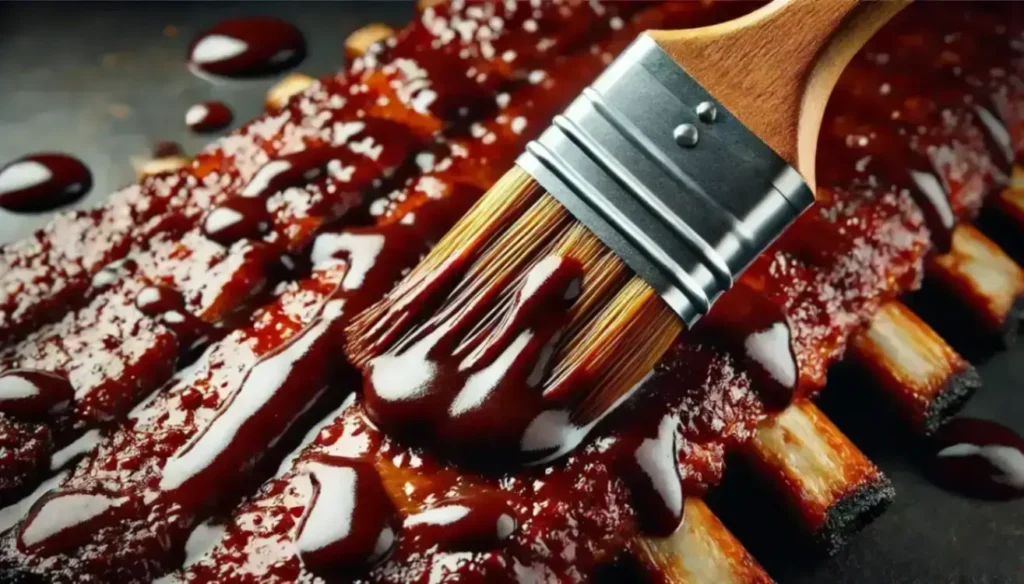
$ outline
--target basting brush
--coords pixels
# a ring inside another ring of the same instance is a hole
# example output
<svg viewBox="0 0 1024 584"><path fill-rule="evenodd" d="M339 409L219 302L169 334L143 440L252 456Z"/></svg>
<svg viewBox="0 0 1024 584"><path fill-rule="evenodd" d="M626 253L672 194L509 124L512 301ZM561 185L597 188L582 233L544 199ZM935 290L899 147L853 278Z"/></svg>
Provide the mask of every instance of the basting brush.
<svg viewBox="0 0 1024 584"><path fill-rule="evenodd" d="M574 447L601 418L625 400L683 329L691 327L746 267L813 201L815 147L826 100L843 66L874 31L906 4L901 2L778 0L748 15L720 25L683 31L652 31L640 36L527 150L510 170L388 296L359 315L349 327L347 351L351 360L363 368L365 404L374 422L400 434L424 436L462 456L500 452L532 462L554 459Z"/></svg>

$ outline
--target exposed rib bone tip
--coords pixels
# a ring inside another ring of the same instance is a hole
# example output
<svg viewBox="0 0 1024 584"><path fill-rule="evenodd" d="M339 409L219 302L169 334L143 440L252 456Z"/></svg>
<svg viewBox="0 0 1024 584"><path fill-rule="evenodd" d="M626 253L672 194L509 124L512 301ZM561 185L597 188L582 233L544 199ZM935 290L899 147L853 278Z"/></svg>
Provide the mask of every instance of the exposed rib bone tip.
<svg viewBox="0 0 1024 584"><path fill-rule="evenodd" d="M302 73L292 73L283 78L268 90L265 101L265 109L269 112L277 112L283 110L291 97L304 91L316 81L311 77Z"/></svg>

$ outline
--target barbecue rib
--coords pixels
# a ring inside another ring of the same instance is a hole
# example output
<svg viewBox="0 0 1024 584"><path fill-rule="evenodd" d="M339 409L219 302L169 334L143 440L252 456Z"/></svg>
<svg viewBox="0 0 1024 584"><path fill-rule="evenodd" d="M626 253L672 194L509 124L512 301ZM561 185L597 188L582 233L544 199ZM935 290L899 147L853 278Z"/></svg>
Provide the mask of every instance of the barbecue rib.
<svg viewBox="0 0 1024 584"><path fill-rule="evenodd" d="M356 371L340 359L340 329L350 316L382 295L506 167L521 148L638 30L718 21L750 7L632 4L607 8L572 1L567 5L439 5L356 61L346 74L305 87L276 115L265 116L172 174L150 174L101 210L59 219L34 239L3 248L8 267L0 278L32 292L0 298L6 380L33 368L66 376L77 394L72 408L43 422L0 402L0 438L20 448L0 481L9 502L46 478L34 496L1 510L0 568L7 575L45 574L54 580L146 579L188 564L169 578L188 581L289 581L327 572L376 581L494 580L553 577L584 580L629 549L648 571L671 581L769 581L767 576L696 497L720 480L726 450L738 448L773 481L808 531L832 547L887 501L886 479L809 402L852 337L855 356L896 401L906 400L908 420L924 432L951 409L947 387L970 367L894 299L917 285L925 272L944 287L972 290L958 300L1002 327L1020 289L1015 276L992 287L971 279L978 262L1020 271L968 225L952 230L950 255L969 255L942 271L942 255L924 260L943 218L894 166L853 164L867 153L910 164L917 149L940 160L927 169L957 218L971 219L999 176L988 161L993 149L971 108L949 102L954 122L926 116L928 141L886 131L869 107L832 114L836 150L820 204L752 268L696 334L679 339L628 406L604 423L577 453L551 467L494 473L460 468L393 441L368 425L358 403L337 404L357 384ZM337 406L257 494L235 506L311 416ZM94 376L96 323L119 332L111 368L128 363L143 373ZM900 345L931 355L936 371L924 391L893 364ZM350 488L364 500L348 535L335 530L336 495ZM124 412L171 376L175 353L195 362L121 422ZM74 233L90 253L75 256L67 240L53 237L69 223L109 226ZM729 316L748 300L769 320L755 324ZM307 81L295 77L269 100L275 105ZM67 313L63 321L39 327L44 313ZM758 351L748 341L763 330L772 333ZM876 332L887 326L925 342ZM665 538L653 536L673 531L686 507L686 526ZM800 437L797 445L776 438L788 431ZM92 287L84 307L70 299ZM866 52L895 43L883 35ZM86 518L60 512L68 508L88 509Z"/></svg>

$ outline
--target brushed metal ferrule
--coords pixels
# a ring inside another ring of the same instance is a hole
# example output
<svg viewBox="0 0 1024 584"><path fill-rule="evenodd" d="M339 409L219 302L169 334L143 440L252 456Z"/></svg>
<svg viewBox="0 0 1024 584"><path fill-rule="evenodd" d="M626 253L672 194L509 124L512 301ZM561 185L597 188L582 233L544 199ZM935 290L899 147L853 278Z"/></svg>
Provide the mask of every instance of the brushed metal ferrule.
<svg viewBox="0 0 1024 584"><path fill-rule="evenodd" d="M646 35L641 35L604 73L571 104L537 140L531 142L516 162L655 289L687 326L692 326L755 258L767 248L814 200L812 192L797 172L729 112Z"/></svg>

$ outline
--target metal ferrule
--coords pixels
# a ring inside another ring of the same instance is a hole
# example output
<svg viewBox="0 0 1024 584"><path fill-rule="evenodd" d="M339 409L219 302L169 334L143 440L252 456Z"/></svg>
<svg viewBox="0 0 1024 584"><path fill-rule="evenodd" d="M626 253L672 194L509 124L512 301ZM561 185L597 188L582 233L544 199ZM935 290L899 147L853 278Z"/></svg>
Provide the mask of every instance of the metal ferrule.
<svg viewBox="0 0 1024 584"><path fill-rule="evenodd" d="M687 326L694 324L720 295L731 287L735 278L813 202L813 194L797 172L722 106L646 35L641 35L537 140L530 143L516 162L660 294Z"/></svg>

